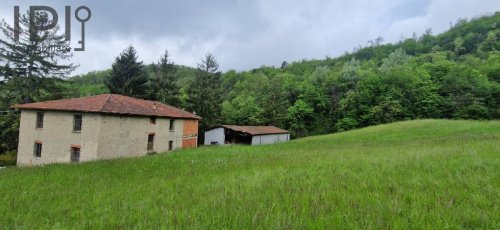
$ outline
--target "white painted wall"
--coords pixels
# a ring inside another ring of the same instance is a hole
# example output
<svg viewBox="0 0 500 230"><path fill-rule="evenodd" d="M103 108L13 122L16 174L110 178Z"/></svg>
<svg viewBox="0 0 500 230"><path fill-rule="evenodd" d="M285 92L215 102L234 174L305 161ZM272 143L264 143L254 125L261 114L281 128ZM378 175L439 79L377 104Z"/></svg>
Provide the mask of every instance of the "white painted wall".
<svg viewBox="0 0 500 230"><path fill-rule="evenodd" d="M224 128L216 128L205 132L205 133L204 145L211 145L212 142L218 142L219 145L224 145L225 143L225 141Z"/></svg>
<svg viewBox="0 0 500 230"><path fill-rule="evenodd" d="M258 145L273 144L281 142L285 142L290 140L290 134L269 134L267 135L261 135L253 136L252 139L252 145Z"/></svg>

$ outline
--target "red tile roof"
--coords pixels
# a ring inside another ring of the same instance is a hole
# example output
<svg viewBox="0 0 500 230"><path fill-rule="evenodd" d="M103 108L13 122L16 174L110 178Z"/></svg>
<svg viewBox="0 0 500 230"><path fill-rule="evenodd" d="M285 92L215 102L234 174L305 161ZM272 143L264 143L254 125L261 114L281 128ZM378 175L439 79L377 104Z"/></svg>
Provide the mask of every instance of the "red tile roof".
<svg viewBox="0 0 500 230"><path fill-rule="evenodd" d="M246 133L252 135L276 134L283 134L290 133L286 130L285 130L272 126L247 126L227 125L222 125L222 127L236 131Z"/></svg>
<svg viewBox="0 0 500 230"><path fill-rule="evenodd" d="M200 119L200 117L186 111L158 102L140 99L114 94L104 94L100 95L78 98L49 101L17 105L11 106L14 108L30 110L44 110L67 111L91 112L128 115L152 116L178 118L195 119Z"/></svg>

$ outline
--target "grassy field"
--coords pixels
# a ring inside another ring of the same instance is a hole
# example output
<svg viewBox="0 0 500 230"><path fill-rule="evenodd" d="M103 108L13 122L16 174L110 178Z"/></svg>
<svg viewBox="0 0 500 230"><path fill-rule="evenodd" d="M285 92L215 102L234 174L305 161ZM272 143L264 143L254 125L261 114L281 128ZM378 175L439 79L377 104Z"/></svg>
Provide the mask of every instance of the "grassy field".
<svg viewBox="0 0 500 230"><path fill-rule="evenodd" d="M215 229L268 228L289 229L305 228L406 229L458 229L467 228L500 229L500 121L461 121L423 120L397 123L366 128L337 134L305 138L278 145L256 146L208 147L140 158L29 168L12 168L0 170L0 228L82 228L86 229L101 228L123 229L136 228L192 228Z"/></svg>

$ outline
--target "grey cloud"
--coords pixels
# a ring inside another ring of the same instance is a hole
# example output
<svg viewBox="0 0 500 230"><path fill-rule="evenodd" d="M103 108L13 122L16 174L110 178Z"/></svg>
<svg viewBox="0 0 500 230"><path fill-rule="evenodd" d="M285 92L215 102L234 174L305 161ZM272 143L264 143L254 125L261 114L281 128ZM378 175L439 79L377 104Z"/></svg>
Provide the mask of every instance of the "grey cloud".
<svg viewBox="0 0 500 230"><path fill-rule="evenodd" d="M397 41L401 35L410 36L414 32L421 33L427 28L431 27L435 33L445 30L450 21L454 21L459 17L471 17L500 10L500 0L479 0L475 1L463 0L342 0L338 1L320 0L301 1L297 0L225 0L205 1L199 0L141 1L135 0L113 1L84 0L70 1L39 1L2 1L0 11L2 17L7 17L13 6L18 5L25 9L30 5L50 5L62 12L64 5L71 5L74 10L77 6L86 5L92 10L92 18L86 26L87 51L75 54L73 61L82 65L76 72L81 73L91 70L109 68L114 59L127 45L132 44L137 48L141 59L146 63L154 62L166 48L171 52L175 62L186 65L195 66L206 52L211 52L215 54L224 70L232 69L243 70L254 68L264 65L278 65L284 60L289 61L336 56L380 35L388 42ZM73 21L73 39L75 44L79 34L78 23Z"/></svg>

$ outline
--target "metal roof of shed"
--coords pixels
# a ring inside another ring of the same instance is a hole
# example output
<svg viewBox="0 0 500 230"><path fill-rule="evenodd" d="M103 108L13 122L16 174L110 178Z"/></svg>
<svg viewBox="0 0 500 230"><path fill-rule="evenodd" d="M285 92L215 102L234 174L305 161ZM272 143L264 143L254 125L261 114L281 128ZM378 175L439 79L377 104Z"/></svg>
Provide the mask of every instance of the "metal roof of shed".
<svg viewBox="0 0 500 230"><path fill-rule="evenodd" d="M256 135L277 134L287 134L290 132L289 131L272 126L248 126L228 125L222 125L218 127L215 128L217 128L222 127L228 129L239 132L242 132L253 136Z"/></svg>

